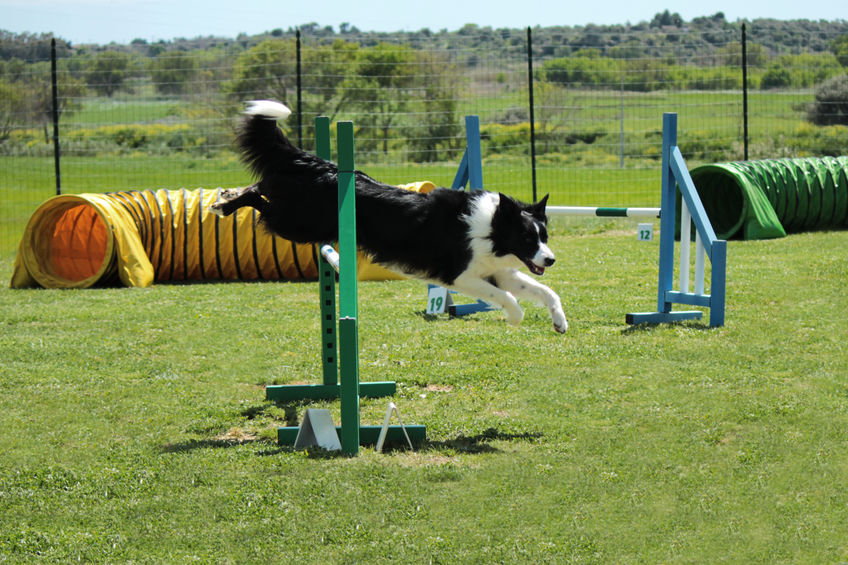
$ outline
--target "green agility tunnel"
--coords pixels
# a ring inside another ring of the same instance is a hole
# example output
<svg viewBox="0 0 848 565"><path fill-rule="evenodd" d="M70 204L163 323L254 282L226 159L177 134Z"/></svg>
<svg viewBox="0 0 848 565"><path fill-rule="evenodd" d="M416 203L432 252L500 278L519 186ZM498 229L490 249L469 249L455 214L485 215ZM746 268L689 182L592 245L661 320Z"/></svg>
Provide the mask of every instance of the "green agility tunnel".
<svg viewBox="0 0 848 565"><path fill-rule="evenodd" d="M222 280L300 280L318 278L317 249L312 245L297 244L271 234L257 224L257 215L252 208L243 208L223 219L209 211L209 206L220 198L220 190L162 190L133 191L102 194L96 193L56 196L45 201L31 216L21 240L10 285L14 288L42 287L47 288L83 288L106 284L121 284L132 287L146 287L156 282ZM372 262L361 253L358 259L359 280L382 280L402 278ZM432 183L420 181L403 187L425 192L435 187Z"/></svg>
<svg viewBox="0 0 848 565"><path fill-rule="evenodd" d="M848 227L848 156L836 157L783 159L711 164L700 166L692 170L690 174L719 239L763 239L783 237L787 234L820 229L835 229Z"/></svg>

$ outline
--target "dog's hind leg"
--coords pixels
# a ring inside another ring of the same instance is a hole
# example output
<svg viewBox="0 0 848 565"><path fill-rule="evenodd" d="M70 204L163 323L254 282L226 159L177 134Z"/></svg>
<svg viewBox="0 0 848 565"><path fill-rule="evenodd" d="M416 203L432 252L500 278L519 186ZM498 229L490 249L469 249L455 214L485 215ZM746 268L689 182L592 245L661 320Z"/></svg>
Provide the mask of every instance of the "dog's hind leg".
<svg viewBox="0 0 848 565"><path fill-rule="evenodd" d="M551 316L554 328L557 332L564 333L568 327L567 321L562 307L560 297L548 287L544 285L522 272L512 269L497 272L494 276L495 282L499 288L509 292L519 298L527 299L547 308Z"/></svg>
<svg viewBox="0 0 848 565"><path fill-rule="evenodd" d="M221 193L223 199L211 205L210 210L218 216L223 217L230 215L238 209L245 206L249 206L254 208L261 213L269 203L262 196L259 191L257 183L247 187L240 189L232 189L226 190Z"/></svg>
<svg viewBox="0 0 848 565"><path fill-rule="evenodd" d="M465 275L461 275L454 282L450 288L468 296L480 299L499 306L504 310L506 321L511 325L516 326L520 325L524 317L524 313L513 294L496 286L490 282L475 276Z"/></svg>

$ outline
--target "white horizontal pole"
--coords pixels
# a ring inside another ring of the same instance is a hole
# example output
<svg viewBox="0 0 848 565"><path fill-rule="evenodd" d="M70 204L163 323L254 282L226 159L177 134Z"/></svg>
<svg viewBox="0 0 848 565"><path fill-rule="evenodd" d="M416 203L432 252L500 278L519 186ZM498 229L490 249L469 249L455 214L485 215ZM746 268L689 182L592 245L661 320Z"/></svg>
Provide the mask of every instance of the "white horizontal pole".
<svg viewBox="0 0 848 565"><path fill-rule="evenodd" d="M608 217L649 217L656 218L660 216L661 208L635 207L631 208L617 207L593 207L571 206L546 206L546 212L548 216L585 216Z"/></svg>

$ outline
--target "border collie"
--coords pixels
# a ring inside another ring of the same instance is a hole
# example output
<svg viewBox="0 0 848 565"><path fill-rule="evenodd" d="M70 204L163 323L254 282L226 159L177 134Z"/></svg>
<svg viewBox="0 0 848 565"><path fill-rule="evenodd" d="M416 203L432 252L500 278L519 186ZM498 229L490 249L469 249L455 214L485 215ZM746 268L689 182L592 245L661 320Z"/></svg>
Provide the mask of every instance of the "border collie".
<svg viewBox="0 0 848 565"><path fill-rule="evenodd" d="M381 183L358 171L355 177L358 246L377 263L403 275L431 282L502 307L508 324L520 325L524 314L516 298L528 299L548 308L556 332L565 333L567 324L559 295L518 269L525 267L535 275L542 275L556 260L547 243L546 195L540 202L530 205L519 202L506 195L483 191L464 191L441 188L422 194ZM258 182L245 188L224 191L222 200L212 205L212 212L225 217L244 205L260 211L260 222L273 233L298 243L332 243L338 240L337 165L297 148L286 138L275 122L290 116L290 109L277 102L265 100L250 102L236 140L244 161L258 178Z"/></svg>

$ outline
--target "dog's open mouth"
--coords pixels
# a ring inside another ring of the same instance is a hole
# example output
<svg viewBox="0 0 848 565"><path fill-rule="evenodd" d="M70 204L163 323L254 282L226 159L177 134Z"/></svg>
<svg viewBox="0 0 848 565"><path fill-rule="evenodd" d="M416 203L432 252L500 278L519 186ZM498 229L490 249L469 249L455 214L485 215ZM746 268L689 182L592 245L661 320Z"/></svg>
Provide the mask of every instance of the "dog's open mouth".
<svg viewBox="0 0 848 565"><path fill-rule="evenodd" d="M537 265L531 261L524 261L526 265L532 274L539 276L543 275L545 271L545 267L542 267Z"/></svg>

